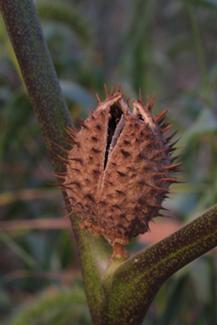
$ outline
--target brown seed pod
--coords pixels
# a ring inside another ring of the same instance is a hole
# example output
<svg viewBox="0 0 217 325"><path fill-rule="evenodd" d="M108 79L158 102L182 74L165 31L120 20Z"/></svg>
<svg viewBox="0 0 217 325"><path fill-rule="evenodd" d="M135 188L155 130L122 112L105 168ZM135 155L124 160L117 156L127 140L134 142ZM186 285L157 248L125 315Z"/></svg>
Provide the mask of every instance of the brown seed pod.
<svg viewBox="0 0 217 325"><path fill-rule="evenodd" d="M154 102L149 102L144 106L141 101L133 101L133 110L131 111L121 92L117 92L109 96L103 101L99 101L97 107L82 124L80 131L68 128L67 132L74 145L68 152L66 159L66 174L60 175L61 184L67 193L73 210L80 216L80 226L87 229L91 232L103 235L113 247L113 255L121 255L123 246L127 244L131 238L148 231L148 224L151 219L159 215L162 202L168 193L170 184L178 181L171 174L178 171L180 165L173 162L175 158L171 158L171 153L174 149L170 142L172 136L168 134L171 125L165 122L166 111L161 112L157 116L153 116L151 110Z"/></svg>

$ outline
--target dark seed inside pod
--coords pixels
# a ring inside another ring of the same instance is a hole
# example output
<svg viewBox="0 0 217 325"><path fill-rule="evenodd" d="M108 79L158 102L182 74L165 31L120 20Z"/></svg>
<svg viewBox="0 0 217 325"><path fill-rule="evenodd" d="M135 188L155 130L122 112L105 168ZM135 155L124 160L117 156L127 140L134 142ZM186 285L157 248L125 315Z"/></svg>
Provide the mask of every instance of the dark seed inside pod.
<svg viewBox="0 0 217 325"><path fill-rule="evenodd" d="M123 114L123 113L119 105L115 104L111 106L109 111L110 115L108 123L107 137L107 141L105 155L104 165L104 169L106 168L109 152L111 144L112 144L113 147L117 141L117 139L121 132L122 128L122 127L119 123ZM115 133L115 131L120 131ZM118 128L119 126L119 130Z"/></svg>

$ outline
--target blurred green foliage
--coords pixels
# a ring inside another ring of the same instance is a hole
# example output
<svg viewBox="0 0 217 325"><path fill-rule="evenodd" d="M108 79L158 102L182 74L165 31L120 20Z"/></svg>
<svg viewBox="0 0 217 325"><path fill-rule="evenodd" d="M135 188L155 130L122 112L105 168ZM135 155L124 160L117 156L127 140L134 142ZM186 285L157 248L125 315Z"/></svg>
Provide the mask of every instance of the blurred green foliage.
<svg viewBox="0 0 217 325"><path fill-rule="evenodd" d="M165 202L165 206L169 208L173 217L186 222L217 201L217 140L217 99L216 94L217 72L216 22L217 16L217 0L176 0L172 1L140 0L131 1L127 0L110 1L90 0L37 0L36 4L43 26L44 33L57 71L64 94L76 124L79 125L79 120L86 117L89 109L95 106L95 91L104 96L103 88L105 83L109 85L120 84L129 97L134 98L141 92L144 97L152 96L156 97L156 112L165 105L169 107L169 117L178 131L181 138L178 144L183 163L185 184L173 187L172 197ZM13 325L46 324L86 324L90 323L82 285L78 278L78 265L76 251L72 243L70 230L29 230L8 232L1 226L0 237L0 322ZM57 218L64 215L63 202L55 181L32 109L23 84L15 56L9 42L3 23L0 22L0 196L1 224L5 221L34 220L41 218ZM217 260L214 252L199 259L171 278L160 291L152 305L144 324L200 325L217 324ZM20 199L18 193L24 189L35 189L42 193L37 199ZM11 202L3 203L3 195L6 191L11 193ZM137 249L136 242L131 249ZM53 198L45 193L53 193Z"/></svg>
<svg viewBox="0 0 217 325"><path fill-rule="evenodd" d="M64 289L50 288L45 292L36 298L34 302L28 306L26 306L17 314L16 314L9 324L14 325L21 325L25 324L38 325L45 325L49 324L58 325L68 325L72 324L72 320L74 325L86 324L90 324L89 316L84 292L79 287L75 286L71 289Z"/></svg>

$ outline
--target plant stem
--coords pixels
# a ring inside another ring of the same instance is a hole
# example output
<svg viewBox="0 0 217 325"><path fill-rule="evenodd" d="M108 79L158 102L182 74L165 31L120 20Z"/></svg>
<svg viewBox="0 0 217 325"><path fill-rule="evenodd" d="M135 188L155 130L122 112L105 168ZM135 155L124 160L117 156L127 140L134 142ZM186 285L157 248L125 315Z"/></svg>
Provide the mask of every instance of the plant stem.
<svg viewBox="0 0 217 325"><path fill-rule="evenodd" d="M26 86L36 114L43 132L47 144L51 139L63 144L64 140L64 129L66 125L71 126L71 121L70 116L66 106L48 50L48 49L43 37L41 27L35 12L35 9L31 0L1 0L0 3L1 10L14 50L19 63Z"/></svg>
<svg viewBox="0 0 217 325"><path fill-rule="evenodd" d="M113 274L109 274L104 283L109 299L104 313L107 315L106 324L119 325L129 324L136 325L140 323L144 317L147 310L160 287L164 283L167 278L187 264L191 262L217 245L217 205L208 210L201 216L192 222L170 236L132 258L123 263L115 270Z"/></svg>
<svg viewBox="0 0 217 325"><path fill-rule="evenodd" d="M44 139L47 145L51 161L56 171L62 169L62 165L54 156L52 143L54 142L63 147L67 145L65 135L65 128L72 125L71 118L62 94L56 74L47 46L43 37L41 26L32 0L0 0L0 9L12 43L31 101L43 133ZM95 239L89 234L80 230L75 216L71 218L73 228L80 252L82 270L84 277L86 288L87 296L90 297L89 303L93 318L98 319L101 300L103 299L100 284L101 264L97 263L102 250L104 257L106 254L102 246L100 251L96 248L100 246L100 243L95 244ZM66 205L68 200L65 193L65 197Z"/></svg>

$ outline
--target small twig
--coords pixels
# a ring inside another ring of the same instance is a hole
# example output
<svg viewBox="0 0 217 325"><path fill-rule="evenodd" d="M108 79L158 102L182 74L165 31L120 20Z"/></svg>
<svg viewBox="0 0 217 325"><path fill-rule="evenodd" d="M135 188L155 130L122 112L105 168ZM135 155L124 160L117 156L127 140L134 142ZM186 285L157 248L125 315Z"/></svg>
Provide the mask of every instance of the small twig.
<svg viewBox="0 0 217 325"><path fill-rule="evenodd" d="M59 191L55 190L34 189L33 189L26 189L22 190L14 191L7 192L0 194L0 206L11 204L15 202L20 200L25 201L43 199L53 200L55 198L61 198Z"/></svg>
<svg viewBox="0 0 217 325"><path fill-rule="evenodd" d="M69 229L70 227L70 221L66 218L38 218L40 219L31 220L25 219L27 220L22 220L4 221L0 221L0 231L5 231L9 232L18 231L39 230L58 230Z"/></svg>
<svg viewBox="0 0 217 325"><path fill-rule="evenodd" d="M75 269L71 270L71 269L64 272L40 272L36 271L36 272L24 270L18 270L7 273L2 279L3 283L8 283L18 279L29 278L40 278L54 280L52 279L58 280L65 283L68 283L75 279L79 277L80 273L78 270Z"/></svg>

